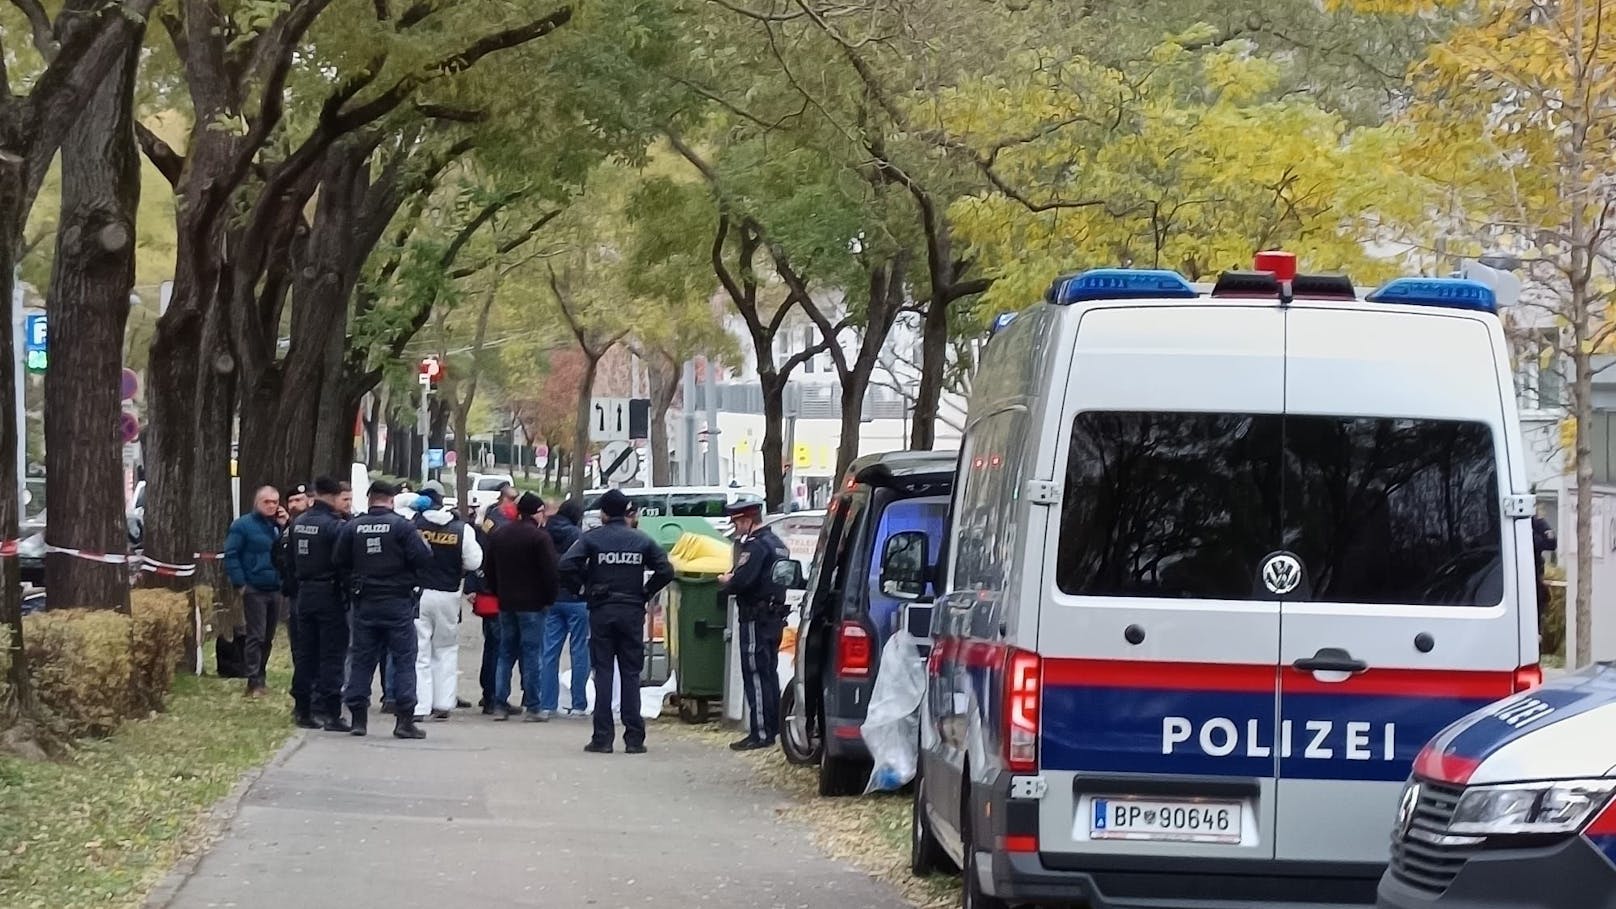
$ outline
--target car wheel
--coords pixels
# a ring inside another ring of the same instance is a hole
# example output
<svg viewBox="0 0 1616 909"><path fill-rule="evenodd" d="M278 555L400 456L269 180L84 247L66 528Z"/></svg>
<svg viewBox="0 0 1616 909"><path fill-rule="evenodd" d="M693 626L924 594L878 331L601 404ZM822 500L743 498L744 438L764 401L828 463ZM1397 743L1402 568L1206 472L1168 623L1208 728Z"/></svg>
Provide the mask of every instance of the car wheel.
<svg viewBox="0 0 1616 909"><path fill-rule="evenodd" d="M924 799L924 786L922 780L917 778L913 788L911 846L910 864L912 875L923 877L942 872L952 872L957 869L942 848L929 825Z"/></svg>
<svg viewBox="0 0 1616 909"><path fill-rule="evenodd" d="M849 759L832 757L828 752L823 752L819 766L818 785L819 794L824 797L842 797L859 795L864 792L872 768L868 763Z"/></svg>
<svg viewBox="0 0 1616 909"><path fill-rule="evenodd" d="M1008 909L1009 903L987 894L981 889L978 854L970 828L969 818L962 818L962 839L965 849L965 862L962 875L962 890L961 903L962 909Z"/></svg>
<svg viewBox="0 0 1616 909"><path fill-rule="evenodd" d="M780 709L781 721L780 745L787 761L792 765L807 766L820 762L822 744L810 735L806 718L798 715L795 683L788 685L782 696Z"/></svg>

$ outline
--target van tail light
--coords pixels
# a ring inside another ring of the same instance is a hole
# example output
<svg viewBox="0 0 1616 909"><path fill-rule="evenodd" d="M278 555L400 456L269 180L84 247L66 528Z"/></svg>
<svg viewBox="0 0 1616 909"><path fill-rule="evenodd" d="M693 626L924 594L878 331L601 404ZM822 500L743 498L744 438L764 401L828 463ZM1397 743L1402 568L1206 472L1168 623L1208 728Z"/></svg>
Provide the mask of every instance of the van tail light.
<svg viewBox="0 0 1616 909"><path fill-rule="evenodd" d="M1041 709L1041 669L1040 658L1036 653L1010 648L1005 661L1005 758L1008 769L1014 772L1034 772L1037 767L1037 750Z"/></svg>
<svg viewBox="0 0 1616 909"><path fill-rule="evenodd" d="M1514 672L1512 682L1512 693L1521 693L1535 689L1543 684L1544 678L1541 667L1537 665L1532 665L1519 668Z"/></svg>
<svg viewBox="0 0 1616 909"><path fill-rule="evenodd" d="M837 654L838 676L845 679L860 679L869 677L872 669L872 648L869 634L863 626L854 621L845 621L839 626L837 641Z"/></svg>

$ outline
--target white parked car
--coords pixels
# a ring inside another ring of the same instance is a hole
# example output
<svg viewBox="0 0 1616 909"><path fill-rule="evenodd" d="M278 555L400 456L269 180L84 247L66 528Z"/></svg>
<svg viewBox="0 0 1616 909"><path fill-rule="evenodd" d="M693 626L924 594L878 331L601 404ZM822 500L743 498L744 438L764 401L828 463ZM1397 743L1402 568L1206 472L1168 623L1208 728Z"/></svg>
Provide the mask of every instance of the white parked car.
<svg viewBox="0 0 1616 909"><path fill-rule="evenodd" d="M514 485L514 477L509 474L495 474L473 473L468 476L468 489L465 500L473 507L479 509L498 502L500 489L506 485Z"/></svg>

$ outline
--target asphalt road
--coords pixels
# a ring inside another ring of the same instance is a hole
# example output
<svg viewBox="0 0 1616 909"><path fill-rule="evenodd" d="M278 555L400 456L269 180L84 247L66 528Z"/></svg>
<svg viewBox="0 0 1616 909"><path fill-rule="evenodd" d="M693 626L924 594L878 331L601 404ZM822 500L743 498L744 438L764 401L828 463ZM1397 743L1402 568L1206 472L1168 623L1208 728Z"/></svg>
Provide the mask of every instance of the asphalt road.
<svg viewBox="0 0 1616 909"><path fill-rule="evenodd" d="M495 723L473 710L461 710L448 722L427 724L428 740L402 743L390 737L391 718L374 718L369 738L313 732L250 786L226 832L160 905L184 909L227 907L274 909L451 907L608 906L799 907L803 909L904 906L895 892L856 870L827 859L811 844L807 829L777 816L785 798L751 783L746 766L725 752L651 729L648 755L587 755L581 749L588 739L588 721L557 719L545 724ZM469 640L462 660L462 693L475 703L476 640Z"/></svg>

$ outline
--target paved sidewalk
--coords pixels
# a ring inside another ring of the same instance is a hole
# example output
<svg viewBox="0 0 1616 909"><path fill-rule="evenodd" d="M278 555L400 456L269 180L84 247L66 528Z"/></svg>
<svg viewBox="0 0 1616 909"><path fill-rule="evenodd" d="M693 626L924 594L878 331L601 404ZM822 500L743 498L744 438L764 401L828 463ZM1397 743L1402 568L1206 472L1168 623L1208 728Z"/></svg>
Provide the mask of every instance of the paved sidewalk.
<svg viewBox="0 0 1616 909"><path fill-rule="evenodd" d="M474 710L457 710L452 721L427 724L428 740L408 743L391 739L391 717L373 718L370 738L311 732L287 759L271 767L246 793L235 821L166 905L181 909L276 909L454 907L605 906L799 907L803 909L904 906L898 895L866 875L827 859L810 842L807 830L776 817L783 798L751 785L745 765L724 752L651 729L648 755L586 755L588 721L557 719L546 724L494 723ZM462 692L475 703L476 640L468 640L462 659Z"/></svg>

